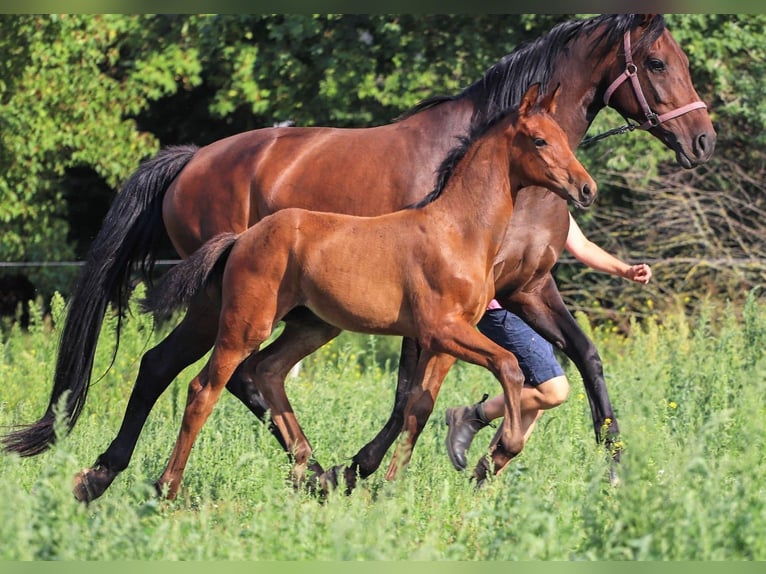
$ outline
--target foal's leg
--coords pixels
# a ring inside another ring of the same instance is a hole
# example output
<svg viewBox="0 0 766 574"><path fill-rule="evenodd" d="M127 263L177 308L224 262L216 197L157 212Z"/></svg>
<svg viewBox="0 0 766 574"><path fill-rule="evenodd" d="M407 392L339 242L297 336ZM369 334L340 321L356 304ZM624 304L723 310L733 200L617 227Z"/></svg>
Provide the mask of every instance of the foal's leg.
<svg viewBox="0 0 766 574"><path fill-rule="evenodd" d="M402 423L399 434L403 436L403 440L396 448L386 474L386 480L393 480L399 471L407 466L411 458L412 451L433 410L437 396L444 378L455 361L455 356L443 354L434 354L428 351L422 351L419 358L413 384L401 415Z"/></svg>
<svg viewBox="0 0 766 574"><path fill-rule="evenodd" d="M237 370L226 387L262 419L271 406L262 392L263 387L284 389L285 380L289 372L299 361L312 353L337 336L341 330L322 321L313 316L296 320L288 320L281 335L266 348L250 356ZM296 465L294 472L297 477L302 476L307 465L317 475L322 474L323 470L317 462L309 462L311 451L307 441L303 444L296 445L296 440L301 441L302 433L296 436L293 428L287 438L271 418L268 427L283 447L292 457L296 448L305 459L293 459Z"/></svg>
<svg viewBox="0 0 766 574"><path fill-rule="evenodd" d="M226 270L232 269L231 284L238 287L225 296L218 324L218 331L214 349L210 358L202 370L189 384L187 401L178 438L166 467L156 484L158 492L172 498L176 495L193 444L201 428L209 416L222 391L235 371L249 355L258 350L261 344L271 333L277 313L277 301L268 296L276 290L275 286L266 281L252 282L252 270L231 256Z"/></svg>
<svg viewBox="0 0 766 574"><path fill-rule="evenodd" d="M249 346L237 345L223 345L217 344L210 359L199 374L192 380L189 386L186 407L177 441L166 467L156 484L158 493L172 499L176 496L191 449L198 434L211 412L227 382L237 367L258 345Z"/></svg>
<svg viewBox="0 0 766 574"><path fill-rule="evenodd" d="M85 469L76 475L74 481L74 496L81 501L91 501L102 495L119 473L127 467L134 451L140 433L151 410L159 397L178 374L186 367L199 359L212 347L217 330L219 307L203 294L191 303L183 320L161 343L144 354L119 432L106 451L98 457L93 467Z"/></svg>
<svg viewBox="0 0 766 574"><path fill-rule="evenodd" d="M431 337L430 353L424 352L420 360L418 378L421 382L420 388L413 391L405 409L403 431L408 434L404 446L404 464L408 461L415 442L431 413L447 368L457 359L485 367L493 373L502 386L505 405L505 414L500 439L492 453L495 472L499 473L508 461L522 450L524 441L521 425L521 393L524 377L514 355L480 333L467 322L456 321L445 323ZM404 465L394 457L386 477L393 478L399 467ZM449 353L451 362L447 363L444 355Z"/></svg>
<svg viewBox="0 0 766 574"><path fill-rule="evenodd" d="M355 487L357 478L366 478L378 469L386 453L401 432L404 420L403 415L409 396L416 381L417 365L421 350L415 339L404 337L402 343L394 405L388 420L382 430L353 457L351 465L345 467L341 465L333 467L321 477L321 482L327 486L337 487L339 473L344 476L348 494Z"/></svg>
<svg viewBox="0 0 766 574"><path fill-rule="evenodd" d="M295 485L303 482L313 450L299 423L285 391L285 376L262 376L257 383L266 403L270 409L271 421L285 441L285 447L294 462L292 474ZM323 472L320 465L316 464L311 466L319 475Z"/></svg>

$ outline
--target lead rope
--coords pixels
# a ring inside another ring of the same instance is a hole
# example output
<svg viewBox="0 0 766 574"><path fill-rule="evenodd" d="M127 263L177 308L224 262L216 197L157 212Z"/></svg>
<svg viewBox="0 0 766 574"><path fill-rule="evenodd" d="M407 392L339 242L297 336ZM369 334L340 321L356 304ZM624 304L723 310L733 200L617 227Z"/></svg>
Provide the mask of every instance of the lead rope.
<svg viewBox="0 0 766 574"><path fill-rule="evenodd" d="M626 125L611 129L603 133L583 139L580 143L578 147L587 147L601 140L614 135L620 135L634 130L640 126L637 124L628 123Z"/></svg>

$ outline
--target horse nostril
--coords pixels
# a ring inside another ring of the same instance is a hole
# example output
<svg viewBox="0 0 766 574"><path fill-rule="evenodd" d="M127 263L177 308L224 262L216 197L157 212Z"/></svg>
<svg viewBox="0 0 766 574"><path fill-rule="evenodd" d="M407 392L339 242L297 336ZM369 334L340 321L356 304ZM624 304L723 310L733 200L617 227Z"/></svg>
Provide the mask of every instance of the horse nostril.
<svg viewBox="0 0 766 574"><path fill-rule="evenodd" d="M591 188L589 184L585 184L582 189L582 195L584 200L590 200L592 196L592 192Z"/></svg>
<svg viewBox="0 0 766 574"><path fill-rule="evenodd" d="M699 150L699 151L704 153L706 149L706 134L700 134L697 139L697 146Z"/></svg>
<svg viewBox="0 0 766 574"><path fill-rule="evenodd" d="M701 133L696 140L696 147L695 152L698 158L703 158L710 157L714 151L716 140L715 133Z"/></svg>

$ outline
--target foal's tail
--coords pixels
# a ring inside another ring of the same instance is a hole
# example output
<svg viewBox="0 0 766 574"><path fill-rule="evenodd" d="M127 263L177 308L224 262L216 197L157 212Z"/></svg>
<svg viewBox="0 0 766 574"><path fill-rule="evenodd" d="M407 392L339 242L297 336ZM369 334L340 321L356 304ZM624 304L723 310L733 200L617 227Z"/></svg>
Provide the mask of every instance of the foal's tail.
<svg viewBox="0 0 766 574"><path fill-rule="evenodd" d="M131 274L138 269L148 279L156 261L159 247L166 236L161 211L163 198L168 187L197 151L196 146L178 146L164 149L153 158L143 163L126 182L109 209L100 231L91 247L70 297L65 321L59 344L53 387L46 412L37 422L23 426L1 438L6 451L18 453L23 456L33 456L45 451L56 439L54 427L59 402L69 431L74 426L82 410L88 391L95 352L103 320L110 302L116 306L121 318L131 290ZM117 344L113 352L116 356L121 324L118 319L117 330Z"/></svg>
<svg viewBox="0 0 766 574"><path fill-rule="evenodd" d="M144 311L153 313L158 317L166 317L179 308L186 305L212 278L222 272L230 251L240 234L227 232L219 234L208 241L188 258L175 266L166 273L157 285L149 290L146 297L142 303Z"/></svg>

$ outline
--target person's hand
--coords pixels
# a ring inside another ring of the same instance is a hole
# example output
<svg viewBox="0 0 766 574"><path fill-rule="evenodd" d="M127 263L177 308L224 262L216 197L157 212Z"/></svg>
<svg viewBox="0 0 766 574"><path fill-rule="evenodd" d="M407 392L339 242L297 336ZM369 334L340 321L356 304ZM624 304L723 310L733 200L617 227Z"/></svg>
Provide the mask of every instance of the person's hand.
<svg viewBox="0 0 766 574"><path fill-rule="evenodd" d="M642 263L643 264L631 265L625 272L624 277L630 280L638 283L647 284L652 277L652 272L651 268L648 264Z"/></svg>

